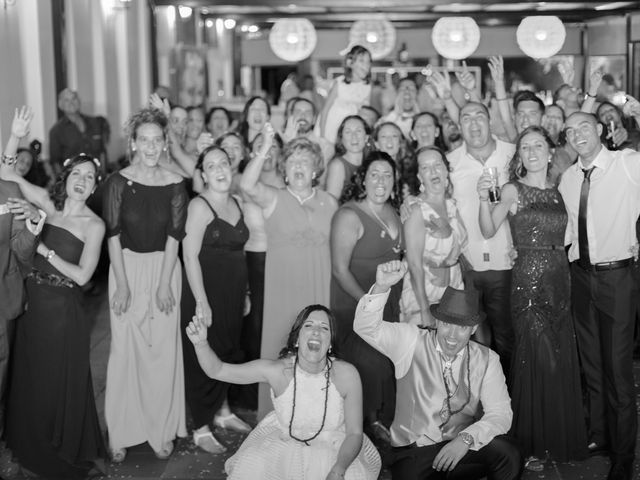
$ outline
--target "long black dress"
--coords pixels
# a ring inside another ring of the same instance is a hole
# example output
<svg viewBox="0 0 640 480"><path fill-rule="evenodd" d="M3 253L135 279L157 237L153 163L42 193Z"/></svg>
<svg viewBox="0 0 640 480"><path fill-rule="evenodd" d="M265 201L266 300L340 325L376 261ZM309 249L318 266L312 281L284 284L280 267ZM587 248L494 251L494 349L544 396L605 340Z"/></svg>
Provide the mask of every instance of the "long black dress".
<svg viewBox="0 0 640 480"><path fill-rule="evenodd" d="M567 217L563 201L556 188L541 190L515 181L519 199L517 213L509 217L512 234L518 254L513 270L512 289L512 316L516 338L511 375L511 390L514 415L512 432L520 442L525 454L544 458L547 452L557 461L583 458L586 454L587 441L576 343L570 308L570 281L569 266L563 246Z"/></svg>
<svg viewBox="0 0 640 480"><path fill-rule="evenodd" d="M192 201L204 201L212 211L214 218L206 227L199 256L205 292L212 311L213 320L212 325L208 330L207 340L212 348L223 361L234 363L243 359L240 341L243 319L244 301L247 289L248 274L243 248L249 236L242 214L235 226L219 218L215 211L205 199L201 197ZM195 313L196 303L184 271L182 286L181 315L186 398L196 429L210 423L214 415L221 406L227 394L229 384L209 378L200 367L193 345L186 335L186 327Z"/></svg>
<svg viewBox="0 0 640 480"><path fill-rule="evenodd" d="M379 420L387 427L391 425L395 412L395 380L393 364L388 358L369 345L352 330L357 301L341 287L336 278L332 276L330 304L338 324L336 335L340 357L355 365L360 375L363 389L363 402L365 421L369 423ZM340 209L350 209L357 215L363 226L363 235L356 243L352 253L349 269L362 289L367 292L375 281L378 264L394 260L399 260L404 246L401 228L397 239L392 239L384 228L370 216L364 212L356 202L347 202ZM399 303L402 287L401 282L392 287L384 311L384 321L397 322L399 317Z"/></svg>
<svg viewBox="0 0 640 480"><path fill-rule="evenodd" d="M7 444L21 465L34 472L48 478L83 478L96 460L105 458L106 454L95 404L90 367L90 334L92 322L86 315L81 291L78 286L55 269L41 256L36 256L34 270L27 280L28 308L18 320L13 351L13 361L9 392L7 426ZM83 242L68 231L50 224L45 224L41 240L61 258L72 263L78 264L84 246Z"/></svg>

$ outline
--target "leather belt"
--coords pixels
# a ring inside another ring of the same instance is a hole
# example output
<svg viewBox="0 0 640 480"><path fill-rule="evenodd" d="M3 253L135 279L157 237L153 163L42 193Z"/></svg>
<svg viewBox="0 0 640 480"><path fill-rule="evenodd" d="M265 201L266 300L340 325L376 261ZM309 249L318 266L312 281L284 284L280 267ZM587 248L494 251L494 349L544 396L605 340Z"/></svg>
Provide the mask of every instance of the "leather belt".
<svg viewBox="0 0 640 480"><path fill-rule="evenodd" d="M578 260L576 262L579 267L587 271L593 272L613 270L623 268L630 266L633 262L633 258L629 258L610 262L604 262L595 264L585 265Z"/></svg>
<svg viewBox="0 0 640 480"><path fill-rule="evenodd" d="M516 250L520 249L527 250L558 250L562 251L566 248L562 245L516 245Z"/></svg>

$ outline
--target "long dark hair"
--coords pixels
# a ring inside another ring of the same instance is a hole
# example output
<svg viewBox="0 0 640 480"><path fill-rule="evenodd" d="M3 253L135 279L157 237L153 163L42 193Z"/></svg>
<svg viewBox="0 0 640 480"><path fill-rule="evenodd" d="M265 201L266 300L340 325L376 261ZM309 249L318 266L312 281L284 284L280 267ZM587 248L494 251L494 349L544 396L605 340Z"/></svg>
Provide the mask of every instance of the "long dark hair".
<svg viewBox="0 0 640 480"><path fill-rule="evenodd" d="M451 169L450 164L448 160L444 151L436 146L423 146L418 149L415 153L415 171L413 172L413 176L416 180L416 184L420 183L417 177L418 171L418 158L422 153L431 151L437 153L440 157L449 173L449 177L448 182L445 193L446 197L451 197L453 192L453 188L450 177Z"/></svg>
<svg viewBox="0 0 640 480"><path fill-rule="evenodd" d="M435 125L437 134L434 139L434 145L444 151L446 151L446 146L444 141L443 134L442 126L437 116L430 112L426 111L422 111L414 115L412 120L411 127L411 132L413 132L414 127L420 117L425 116L431 117ZM413 144L412 146L414 150L418 148L418 144L417 139L413 139Z"/></svg>
<svg viewBox="0 0 640 480"><path fill-rule="evenodd" d="M262 101L265 103L269 117L271 116L271 107L267 99L261 96L253 96L247 100L241 114L239 123L237 131L243 139L245 144L249 144L248 133L249 128L248 123L248 113L250 108L254 102L258 101Z"/></svg>
<svg viewBox="0 0 640 480"><path fill-rule="evenodd" d="M336 336L336 320L331 310L324 306L319 304L312 304L302 309L298 314L293 324L289 333L285 347L280 351L278 359L281 359L289 357L297 354L298 348L297 344L300 331L304 323L313 312L318 311L324 312L328 316L331 333L331 340L330 345L332 350L331 354L333 357L337 357L336 349L337 347Z"/></svg>
<svg viewBox="0 0 640 480"><path fill-rule="evenodd" d="M364 181L369 169L374 162L379 161L386 162L391 166L393 173L393 185L391 195L387 201L397 213L399 210L400 200L400 193L398 171L397 165L388 153L380 151L371 151L364 160L362 164L354 173L350 181L345 187L341 196L339 203L342 204L352 200L360 201L366 198L366 190L364 185Z"/></svg>
<svg viewBox="0 0 640 480"><path fill-rule="evenodd" d="M360 45L354 45L350 50L345 56L344 65L344 80L347 84L351 83L352 79L352 68L350 64L359 56L365 54L369 56L370 60L373 60L370 51L366 48ZM371 71L369 71L363 82L367 84L370 83L371 75Z"/></svg>
<svg viewBox="0 0 640 480"><path fill-rule="evenodd" d="M243 154L241 159L238 165L238 172L242 173L248 162L250 158L249 151L246 143L244 139L239 132L235 131L227 131L215 140L215 145L222 148L222 144L225 139L229 137L233 137L237 138L240 142L243 148Z"/></svg>
<svg viewBox="0 0 640 480"><path fill-rule="evenodd" d="M230 165L231 161L226 151L220 146L213 144L215 145L211 145L203 150L198 157L195 169L203 171L203 165L205 157L211 152L215 151L219 151L223 153L227 159Z"/></svg>
<svg viewBox="0 0 640 480"><path fill-rule="evenodd" d="M89 163L93 165L95 172L95 186L97 186L101 179L99 173L99 169L100 161L89 155L81 153L73 157L66 159L63 163L63 169L58 176L55 183L52 188L50 193L50 197L54 204L55 209L60 212L63 208L68 195L66 191L66 184L67 180L75 166L85 163Z"/></svg>
<svg viewBox="0 0 640 480"><path fill-rule="evenodd" d="M364 128L366 137L365 138L365 145L363 151L363 156L366 149L370 139L371 129L365 120L361 116L357 115L349 115L343 119L338 128L337 133L335 147L335 157L339 157L344 155L346 153L346 149L342 143L342 139L343 131L347 122L351 120L357 120L361 122Z"/></svg>
<svg viewBox="0 0 640 480"><path fill-rule="evenodd" d="M521 145L521 142L525 135L532 133L538 133L544 138L550 150L554 149L555 145L546 129L539 126L529 126L520 133L517 138L515 152L509 164L509 177L510 181L515 181L526 176L527 171L523 164L519 154L519 150Z"/></svg>

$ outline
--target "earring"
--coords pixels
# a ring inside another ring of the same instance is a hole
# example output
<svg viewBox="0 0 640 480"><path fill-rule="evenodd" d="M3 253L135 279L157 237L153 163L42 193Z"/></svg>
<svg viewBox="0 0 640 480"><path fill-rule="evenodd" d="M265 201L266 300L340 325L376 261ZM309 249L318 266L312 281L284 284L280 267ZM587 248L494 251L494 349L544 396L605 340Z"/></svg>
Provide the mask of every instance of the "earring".
<svg viewBox="0 0 640 480"><path fill-rule="evenodd" d="M137 149L136 148L134 144L131 148L132 152L136 152Z"/></svg>
<svg viewBox="0 0 640 480"><path fill-rule="evenodd" d="M289 182L288 177L289 176L285 176L284 179L285 184L288 185Z"/></svg>
<svg viewBox="0 0 640 480"><path fill-rule="evenodd" d="M299 342L298 344L297 340L294 346L294 348L298 348L299 346Z"/></svg>
<svg viewBox="0 0 640 480"><path fill-rule="evenodd" d="M419 191L422 193L424 193L425 189L425 187L423 183L421 182L419 187Z"/></svg>
<svg viewBox="0 0 640 480"><path fill-rule="evenodd" d="M315 179L316 177L316 172L313 172L312 175L312 179Z"/></svg>
<svg viewBox="0 0 640 480"><path fill-rule="evenodd" d="M329 356L332 352L332 347L330 346L328 350L328 351Z"/></svg>

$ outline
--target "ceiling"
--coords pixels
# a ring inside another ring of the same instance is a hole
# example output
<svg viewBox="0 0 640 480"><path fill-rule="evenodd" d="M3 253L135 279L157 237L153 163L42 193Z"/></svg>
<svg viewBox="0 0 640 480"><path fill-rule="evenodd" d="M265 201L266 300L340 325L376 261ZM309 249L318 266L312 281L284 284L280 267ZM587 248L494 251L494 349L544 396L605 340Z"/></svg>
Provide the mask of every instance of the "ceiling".
<svg viewBox="0 0 640 480"><path fill-rule="evenodd" d="M523 17L529 15L558 15L565 23L580 23L586 20L613 14L623 14L634 11L640 11L640 1L580 1L518 2L511 0L457 0L453 2L449 0L239 0L151 0L154 5L182 5L199 8L202 18L224 16L241 21L264 25L272 23L278 18L289 17L305 17L311 20L317 28L348 28L355 19L365 19L383 16L394 23L397 28L429 26L442 16L460 15L471 16L481 25L517 25Z"/></svg>

